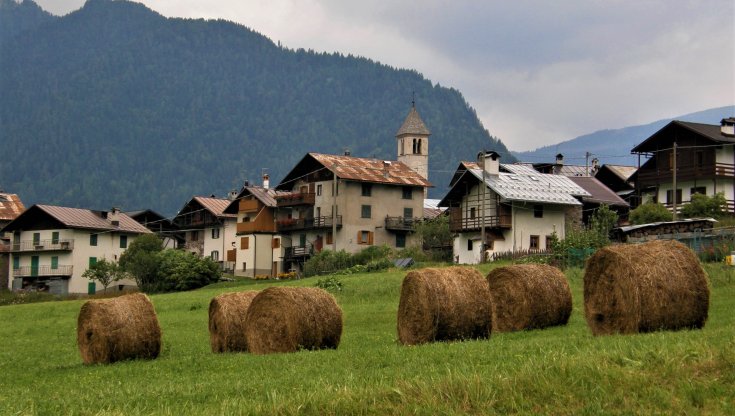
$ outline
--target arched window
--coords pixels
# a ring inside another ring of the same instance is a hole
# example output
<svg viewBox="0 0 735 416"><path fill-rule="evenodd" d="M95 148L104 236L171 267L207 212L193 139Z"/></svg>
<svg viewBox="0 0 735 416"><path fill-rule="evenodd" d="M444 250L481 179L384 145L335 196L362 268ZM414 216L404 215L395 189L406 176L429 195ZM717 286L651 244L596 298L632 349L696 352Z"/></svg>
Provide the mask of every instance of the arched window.
<svg viewBox="0 0 735 416"><path fill-rule="evenodd" d="M417 154L422 154L422 139L419 139L418 142L418 149Z"/></svg>
<svg viewBox="0 0 735 416"><path fill-rule="evenodd" d="M414 138L413 141L412 154L416 154L417 152L417 139Z"/></svg>

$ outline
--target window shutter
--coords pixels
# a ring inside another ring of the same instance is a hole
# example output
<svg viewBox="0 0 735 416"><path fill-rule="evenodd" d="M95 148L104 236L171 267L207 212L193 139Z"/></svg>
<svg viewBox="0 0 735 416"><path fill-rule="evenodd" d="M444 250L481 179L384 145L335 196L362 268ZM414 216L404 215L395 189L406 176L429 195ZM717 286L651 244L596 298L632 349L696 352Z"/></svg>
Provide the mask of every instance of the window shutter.
<svg viewBox="0 0 735 416"><path fill-rule="evenodd" d="M249 237L242 237L241 240L241 249L249 249Z"/></svg>
<svg viewBox="0 0 735 416"><path fill-rule="evenodd" d="M373 245L374 232L370 231L372 232L368 232L368 243L369 245Z"/></svg>
<svg viewBox="0 0 735 416"><path fill-rule="evenodd" d="M277 249L280 248L280 239L278 238L273 238L272 241L272 247L273 249Z"/></svg>
<svg viewBox="0 0 735 416"><path fill-rule="evenodd" d="M326 238L326 244L333 244L333 237L332 232L328 232Z"/></svg>
<svg viewBox="0 0 735 416"><path fill-rule="evenodd" d="M362 238L361 240L362 235L362 231L358 230L357 233L357 240L358 244L362 244Z"/></svg>

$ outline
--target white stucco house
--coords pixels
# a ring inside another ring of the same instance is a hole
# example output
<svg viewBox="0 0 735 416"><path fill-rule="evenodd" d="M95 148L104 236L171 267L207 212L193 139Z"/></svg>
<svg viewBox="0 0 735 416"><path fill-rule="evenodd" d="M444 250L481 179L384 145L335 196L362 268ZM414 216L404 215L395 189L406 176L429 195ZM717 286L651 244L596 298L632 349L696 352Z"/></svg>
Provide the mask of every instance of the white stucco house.
<svg viewBox="0 0 735 416"><path fill-rule="evenodd" d="M221 265L222 269L232 271L235 266L234 252L236 240L236 227L237 215L223 212L232 201L226 198L195 196L185 204L173 220L174 224L184 236L184 249L201 257L208 257Z"/></svg>
<svg viewBox="0 0 735 416"><path fill-rule="evenodd" d="M438 205L449 209L450 229L454 234L453 253L455 263L474 264L482 261L483 251L486 259L492 258L492 254L510 251L545 250L554 234L559 238L564 238L566 225L570 218L581 217L581 203L578 198L591 195L565 176L540 173L525 165L500 164L500 156L495 152L483 152L478 157L478 162L461 162L450 184L450 190Z"/></svg>
<svg viewBox="0 0 735 416"><path fill-rule="evenodd" d="M116 208L109 211L101 211L45 205L33 205L3 228L3 231L13 234L10 252L12 259L9 265L9 288L14 290L23 289L47 290L55 294L80 293L94 293L97 289L95 282L83 278L82 274L93 264L102 259L115 262L137 236L152 232ZM131 280L115 282L115 289L121 289L125 286L134 286L135 282Z"/></svg>

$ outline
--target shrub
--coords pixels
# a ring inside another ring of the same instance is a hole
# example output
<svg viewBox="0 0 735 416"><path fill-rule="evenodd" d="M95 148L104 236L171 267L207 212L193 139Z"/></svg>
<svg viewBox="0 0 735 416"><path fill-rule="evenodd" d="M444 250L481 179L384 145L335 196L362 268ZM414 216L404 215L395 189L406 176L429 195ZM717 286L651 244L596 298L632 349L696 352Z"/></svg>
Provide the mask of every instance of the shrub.
<svg viewBox="0 0 735 416"><path fill-rule="evenodd" d="M154 290L157 284L159 266L160 262L157 256L163 249L162 241L155 234L145 234L137 237L120 257L119 264L123 271L131 275L140 290L146 292Z"/></svg>
<svg viewBox="0 0 735 416"><path fill-rule="evenodd" d="M681 215L686 218L697 218L708 217L719 218L722 214L726 206L726 200L723 193L719 192L711 197L697 193L691 196L691 201L683 206L681 209Z"/></svg>
<svg viewBox="0 0 735 416"><path fill-rule="evenodd" d="M304 265L304 275L308 277L317 275L330 273L339 270L349 268L352 264L351 258L350 254L342 250L335 252L331 250L323 250L311 257Z"/></svg>
<svg viewBox="0 0 735 416"><path fill-rule="evenodd" d="M629 218L632 224L636 225L656 222L671 221L673 220L673 215L663 204L650 202L641 205L630 212Z"/></svg>
<svg viewBox="0 0 735 416"><path fill-rule="evenodd" d="M364 266L366 272L374 272L388 269L393 266L393 262L388 258L382 258L368 263Z"/></svg>
<svg viewBox="0 0 735 416"><path fill-rule="evenodd" d="M103 286L105 291L106 291L109 285L126 277L126 273L122 270L118 264L112 261L107 261L106 259L102 259L89 267L82 275L84 278L98 282Z"/></svg>
<svg viewBox="0 0 735 416"><path fill-rule="evenodd" d="M385 244L381 246L372 246L352 255L352 264L361 264L365 265L371 262L382 259L388 258L391 254L392 251L390 247Z"/></svg>
<svg viewBox="0 0 735 416"><path fill-rule="evenodd" d="M341 281L333 276L331 276L323 279L319 279L316 283L315 286L322 289L330 291L340 291L343 289L343 285Z"/></svg>
<svg viewBox="0 0 735 416"><path fill-rule="evenodd" d="M156 290L163 291L178 291L195 289L219 281L220 273L219 265L210 259L209 257L201 258L185 251L179 250L164 250L158 254L159 264L159 272L156 282Z"/></svg>

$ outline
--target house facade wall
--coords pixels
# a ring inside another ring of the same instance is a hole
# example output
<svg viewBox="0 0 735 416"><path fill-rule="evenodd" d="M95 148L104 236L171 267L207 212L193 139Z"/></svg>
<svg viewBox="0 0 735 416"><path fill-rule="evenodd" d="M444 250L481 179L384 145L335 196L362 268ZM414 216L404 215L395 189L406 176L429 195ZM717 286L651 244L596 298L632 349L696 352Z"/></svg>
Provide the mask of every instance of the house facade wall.
<svg viewBox="0 0 735 416"><path fill-rule="evenodd" d="M9 264L9 271L10 277L9 288L13 288L13 278L17 277L14 268L16 262L22 268L31 268L34 257L38 257L38 264L40 272L36 280L47 280L51 278L42 274L55 273L52 269L52 258L57 256L59 269L63 270L66 266L72 266L71 278L61 278L61 287L62 293L88 293L90 280L83 278L82 275L90 265L91 258L98 260L117 261L126 248L134 241L137 235L115 232L101 232L79 229L51 229L43 230L21 231L20 236L20 242L32 241L34 233L39 233L41 242L52 240L53 232L58 232L60 241L71 241L72 250L49 250L45 247L30 251L12 252ZM124 280L114 283L115 288L119 285L128 286L135 286L135 282L131 280ZM126 236L127 242L125 249L121 247L121 236ZM91 244L91 234L96 234L96 245ZM30 281L32 277L26 276L23 280ZM97 284L96 290L103 289Z"/></svg>

